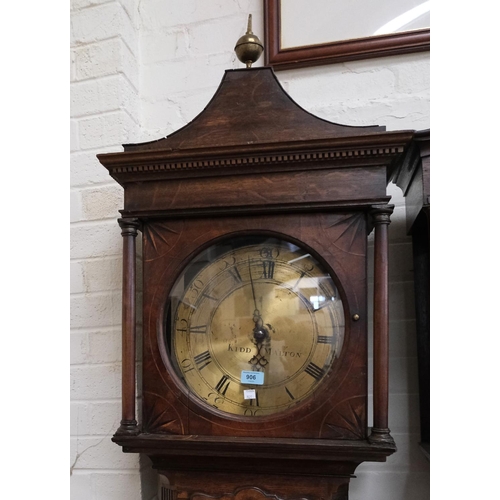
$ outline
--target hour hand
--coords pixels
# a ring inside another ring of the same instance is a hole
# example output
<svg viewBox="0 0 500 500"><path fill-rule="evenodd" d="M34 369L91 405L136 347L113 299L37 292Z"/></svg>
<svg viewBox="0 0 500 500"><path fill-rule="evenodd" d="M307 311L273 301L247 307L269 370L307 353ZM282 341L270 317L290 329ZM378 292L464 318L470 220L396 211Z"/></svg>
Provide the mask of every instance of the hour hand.
<svg viewBox="0 0 500 500"><path fill-rule="evenodd" d="M260 343L266 339L269 335L268 330L264 326L262 318L260 314L259 310L255 309L254 311L253 320L255 324L253 331L253 336L256 342Z"/></svg>
<svg viewBox="0 0 500 500"><path fill-rule="evenodd" d="M255 324L253 331L253 342L257 349L257 353L254 355L250 361L250 365L251 364L258 369L264 368L269 362L266 358L262 353L262 349L264 348L264 344L269 344L269 333L268 329L264 326L263 321L260 315L260 312L256 309L254 312L253 320Z"/></svg>
<svg viewBox="0 0 500 500"><path fill-rule="evenodd" d="M266 358L261 352L264 346L262 342L259 342L255 341L255 344L257 348L257 353L250 359L249 363L253 366L259 371L263 369L269 362Z"/></svg>

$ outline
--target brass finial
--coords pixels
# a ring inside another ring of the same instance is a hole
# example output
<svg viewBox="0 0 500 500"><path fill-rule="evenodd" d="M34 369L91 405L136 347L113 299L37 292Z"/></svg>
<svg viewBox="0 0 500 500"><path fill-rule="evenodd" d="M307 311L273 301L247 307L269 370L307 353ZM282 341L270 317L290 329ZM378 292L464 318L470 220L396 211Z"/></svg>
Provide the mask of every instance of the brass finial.
<svg viewBox="0 0 500 500"><path fill-rule="evenodd" d="M252 64L258 60L262 53L264 48L260 40L252 31L252 15L249 13L248 21L248 25L246 34L239 38L234 49L238 58L241 62L245 63L247 68L250 68Z"/></svg>

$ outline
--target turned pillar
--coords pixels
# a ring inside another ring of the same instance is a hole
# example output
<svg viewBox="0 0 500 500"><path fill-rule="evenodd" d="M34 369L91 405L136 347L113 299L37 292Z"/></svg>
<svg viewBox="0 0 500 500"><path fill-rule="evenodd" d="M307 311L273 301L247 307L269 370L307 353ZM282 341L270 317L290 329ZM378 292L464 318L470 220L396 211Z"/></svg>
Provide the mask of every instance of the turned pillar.
<svg viewBox="0 0 500 500"><path fill-rule="evenodd" d="M117 221L122 229L123 245L123 270L122 293L122 417L120 426L115 433L119 435L128 434L136 435L139 431L136 416L136 365L135 361L136 345L136 238L140 225L138 219L132 218L122 218Z"/></svg>
<svg viewBox="0 0 500 500"><path fill-rule="evenodd" d="M371 442L385 443L394 445L394 441L390 434L390 430L388 426L389 388L389 310L388 241L388 227L394 207L393 205L376 206L371 213L375 231L374 238L374 291L373 314L373 425L372 432L369 438Z"/></svg>

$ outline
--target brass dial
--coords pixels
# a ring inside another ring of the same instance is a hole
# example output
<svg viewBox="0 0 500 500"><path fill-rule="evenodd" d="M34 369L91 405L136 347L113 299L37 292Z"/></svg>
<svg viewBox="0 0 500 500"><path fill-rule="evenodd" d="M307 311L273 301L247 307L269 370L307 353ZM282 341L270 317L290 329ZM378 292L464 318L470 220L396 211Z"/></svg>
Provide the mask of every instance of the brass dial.
<svg viewBox="0 0 500 500"><path fill-rule="evenodd" d="M295 244L274 238L260 238L240 237L225 243L212 246L188 265L176 283L170 296L170 310L166 340L172 363L189 390L209 405L231 414L259 417L283 411L304 400L317 389L340 354L344 337L344 312L341 299L333 280L316 259Z"/></svg>

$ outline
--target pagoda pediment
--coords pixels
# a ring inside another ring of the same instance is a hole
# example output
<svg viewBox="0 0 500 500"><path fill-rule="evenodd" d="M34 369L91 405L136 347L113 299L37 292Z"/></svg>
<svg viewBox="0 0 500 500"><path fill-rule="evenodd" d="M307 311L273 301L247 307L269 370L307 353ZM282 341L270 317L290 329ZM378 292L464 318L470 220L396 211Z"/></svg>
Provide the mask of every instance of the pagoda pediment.
<svg viewBox="0 0 500 500"><path fill-rule="evenodd" d="M98 159L109 171L111 176L123 186L126 182L220 175L227 175L229 169L237 169L239 174L284 170L293 170L300 167L327 168L345 165L384 165L391 170L391 165L402 154L413 135L413 131L387 132L384 126L353 126L337 124L318 117L303 109L284 91L270 67L227 70L217 91L203 111L188 124L166 137L143 143L125 144L123 152L98 155Z"/></svg>
<svg viewBox="0 0 500 500"><path fill-rule="evenodd" d="M292 142L362 135L383 131L385 127L376 126L356 127L336 124L317 117L300 107L283 89L270 67L235 70L227 70L217 91L203 111L190 123L165 138L146 143L125 145L125 151L187 150L201 148L210 148L216 144L220 147L227 147L251 144L260 145L281 142Z"/></svg>

